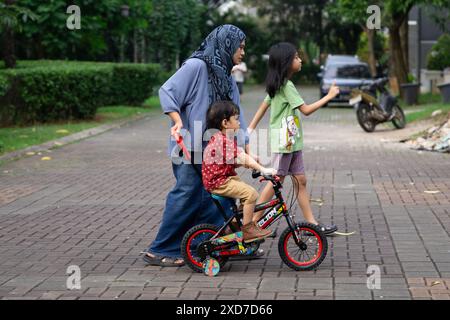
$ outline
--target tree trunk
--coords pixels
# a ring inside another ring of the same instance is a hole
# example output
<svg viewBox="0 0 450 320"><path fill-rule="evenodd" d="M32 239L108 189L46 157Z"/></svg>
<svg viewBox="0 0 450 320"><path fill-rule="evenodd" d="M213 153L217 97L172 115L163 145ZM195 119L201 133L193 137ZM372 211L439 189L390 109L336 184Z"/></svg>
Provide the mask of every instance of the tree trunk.
<svg viewBox="0 0 450 320"><path fill-rule="evenodd" d="M377 75L376 61L374 44L375 34L375 30L367 28L364 28L365 31L367 35L368 43L369 64L370 70L372 77L376 77Z"/></svg>
<svg viewBox="0 0 450 320"><path fill-rule="evenodd" d="M13 68L16 66L15 47L15 39L14 30L10 27L6 27L3 31L2 38L3 36L3 58L5 65L6 68ZM7 6L15 4L16 0L5 0L5 5Z"/></svg>
<svg viewBox="0 0 450 320"><path fill-rule="evenodd" d="M133 61L134 63L138 63L138 41L137 37L138 37L136 28L135 30L134 28L133 33Z"/></svg>
<svg viewBox="0 0 450 320"><path fill-rule="evenodd" d="M5 65L6 68L13 68L16 66L15 47L15 42L14 31L10 28L6 28L4 32L3 33L3 58Z"/></svg>
<svg viewBox="0 0 450 320"><path fill-rule="evenodd" d="M34 58L40 60L40 59L44 59L46 55L42 44L42 40L40 36L39 35L35 35L34 37L33 35L33 42L34 54Z"/></svg>
<svg viewBox="0 0 450 320"><path fill-rule="evenodd" d="M124 62L125 58L125 44L126 40L125 35L122 34L120 37L120 47L119 60L121 63Z"/></svg>
<svg viewBox="0 0 450 320"><path fill-rule="evenodd" d="M406 68L409 74L409 42L408 35L409 37L408 28L408 23L406 18L402 24L401 24L399 32L400 34L401 42L403 57L405 64Z"/></svg>
<svg viewBox="0 0 450 320"><path fill-rule="evenodd" d="M142 63L146 63L147 62L146 47L146 41L145 37L143 33L141 33L141 61Z"/></svg>
<svg viewBox="0 0 450 320"><path fill-rule="evenodd" d="M397 79L399 86L407 82L409 70L408 55L408 26L408 15L414 3L412 1L407 7L400 11L392 12L390 18L391 22L389 26L389 38L392 61L394 73ZM400 90L401 95L403 98L402 90Z"/></svg>
<svg viewBox="0 0 450 320"><path fill-rule="evenodd" d="M402 49L399 28L389 28L389 35L390 47L392 58L393 66L393 70L398 82L399 87L402 84L407 83L407 77L408 71L405 64L404 59L403 51Z"/></svg>
<svg viewBox="0 0 450 320"><path fill-rule="evenodd" d="M322 52L323 52L324 47L323 30L323 14L324 8L325 6L324 1L319 1L317 14L318 34L318 41L319 51Z"/></svg>

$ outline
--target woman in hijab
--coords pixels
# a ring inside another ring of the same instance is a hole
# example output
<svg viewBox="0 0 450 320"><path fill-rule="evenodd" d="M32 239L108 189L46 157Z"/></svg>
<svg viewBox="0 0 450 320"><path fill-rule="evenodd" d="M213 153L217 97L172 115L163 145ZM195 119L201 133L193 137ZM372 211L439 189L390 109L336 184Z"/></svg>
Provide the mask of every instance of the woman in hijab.
<svg viewBox="0 0 450 320"><path fill-rule="evenodd" d="M176 134L181 134L191 154L191 158L197 168L201 172L202 153L207 141L203 141L203 135L206 129L206 113L211 104L219 100L230 100L240 107L239 89L231 75L232 68L243 60L245 53L245 35L238 27L231 25L222 25L212 31L201 45L181 67L159 90L159 95L162 108L172 121L171 132L172 137ZM217 225L223 225L224 219L212 201L210 196L204 189L201 178L197 173L192 164L182 159L179 154L179 150L173 138L169 141L169 155L172 160L173 173L176 180L176 186L168 194L160 228L155 239L142 258L147 264L170 267L176 267L184 265L180 250L180 243L185 233L192 227L200 223L209 223ZM249 152L248 145L248 138L244 133L238 136L238 142ZM247 132L247 125L240 112L241 132Z"/></svg>

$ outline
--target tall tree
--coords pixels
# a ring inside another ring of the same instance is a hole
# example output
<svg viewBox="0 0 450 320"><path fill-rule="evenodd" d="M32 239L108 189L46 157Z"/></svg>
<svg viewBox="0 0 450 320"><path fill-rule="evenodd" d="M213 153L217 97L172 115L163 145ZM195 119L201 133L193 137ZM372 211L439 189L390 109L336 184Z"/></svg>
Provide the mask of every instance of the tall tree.
<svg viewBox="0 0 450 320"><path fill-rule="evenodd" d="M154 61L162 63L166 70L170 70L175 68L195 49L199 46L202 35L200 31L200 26L204 23L201 18L206 8L196 0L174 0L170 1L162 0L153 0L153 10L149 24L150 29L149 36L151 44Z"/></svg>
<svg viewBox="0 0 450 320"><path fill-rule="evenodd" d="M260 15L265 17L269 21L272 38L276 41L282 40L291 42L297 45L301 39L308 39L318 44L319 48L323 51L324 44L323 37L323 15L326 4L329 0L247 0L247 2L257 8Z"/></svg>
<svg viewBox="0 0 450 320"><path fill-rule="evenodd" d="M402 1L388 0L384 4L385 17L389 31L389 46L391 51L391 55L393 71L399 84L406 83L407 81L409 71L407 58L408 54L404 51L408 51L407 42L404 38L408 36L404 26L407 22L407 19L410 11L414 5L419 3L421 1L413 0L406 0Z"/></svg>
<svg viewBox="0 0 450 320"><path fill-rule="evenodd" d="M16 64L15 47L15 31L21 29L23 23L29 19L34 21L37 17L35 14L26 8L16 5L16 0L6 0L0 4L0 31L2 34L2 38L3 46L2 51L6 69L7 68L14 68Z"/></svg>
<svg viewBox="0 0 450 320"><path fill-rule="evenodd" d="M370 68L371 73L374 78L377 73L374 41L375 39L376 30L371 28L367 28L367 17L368 19L367 8L371 5L380 3L374 0L352 1L354 0L337 0L330 4L327 9L329 14L341 17L341 21L345 23L355 23L361 26L366 34L368 41L368 51L369 57L368 61Z"/></svg>

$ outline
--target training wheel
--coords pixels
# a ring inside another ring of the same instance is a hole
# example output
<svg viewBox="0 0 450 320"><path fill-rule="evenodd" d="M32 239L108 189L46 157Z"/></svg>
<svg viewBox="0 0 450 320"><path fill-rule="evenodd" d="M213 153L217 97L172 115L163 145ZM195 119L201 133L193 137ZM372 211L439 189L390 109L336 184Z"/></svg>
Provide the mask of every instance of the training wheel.
<svg viewBox="0 0 450 320"><path fill-rule="evenodd" d="M218 261L216 259L212 258L207 258L203 263L203 268L205 275L212 277L216 276L219 273L220 269L220 265Z"/></svg>

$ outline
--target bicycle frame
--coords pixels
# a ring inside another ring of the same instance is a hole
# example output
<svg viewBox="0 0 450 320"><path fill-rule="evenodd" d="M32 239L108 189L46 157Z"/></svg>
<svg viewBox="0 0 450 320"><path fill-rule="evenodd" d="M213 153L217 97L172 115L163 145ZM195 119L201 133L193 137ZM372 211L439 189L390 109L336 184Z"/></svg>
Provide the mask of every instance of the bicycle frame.
<svg viewBox="0 0 450 320"><path fill-rule="evenodd" d="M243 216L242 210L237 210L236 205L233 203L233 214L229 218L219 200L213 197L211 198L220 211L226 222L214 236L200 246L200 250L202 250L204 255L210 256L209 254L218 250L226 249L237 245L239 249L219 252L217 256L227 256L243 254L249 254L253 253L252 244L244 244L242 235L242 231L237 231L231 222L234 218L241 227L241 220ZM285 216L287 223L294 236L295 243L299 246L305 246L304 242L300 239L295 231L295 223L291 218L280 190L282 187L279 177L272 177L264 176L260 181L271 181L274 189L276 198L264 203L259 204L255 206L255 212L271 209L264 214L258 222L259 226L264 229L270 226L278 220L281 216ZM181 149L181 153L185 155L189 161L191 160L187 149L184 144L181 135L177 134L174 137ZM228 225L234 233L220 237L219 236ZM201 178L201 174L194 165L194 169ZM253 175L254 179L261 175L259 174ZM260 243L262 241L256 241L252 243Z"/></svg>
<svg viewBox="0 0 450 320"><path fill-rule="evenodd" d="M234 218L241 226L240 219L243 217L242 210L237 210L236 205L233 205L233 215L228 218L221 203L217 200L213 198L214 202L218 207L224 217L226 222L212 238L207 241L210 243L202 248L205 249L204 253L209 252L216 252L215 256L222 257L243 254L252 254L252 250L251 243L244 245L241 231L236 231L231 223ZM292 231L297 245L304 245L303 241L298 237L295 231L295 223L289 215L289 212L286 205L280 190L282 187L279 181L270 180L273 184L276 198L264 203L258 204L255 207L255 212L265 210L269 210L259 219L258 224L261 228L265 229L269 227L281 218L281 216L285 216L288 226ZM223 236L219 236L228 225L235 233ZM238 249L226 250L237 245Z"/></svg>

